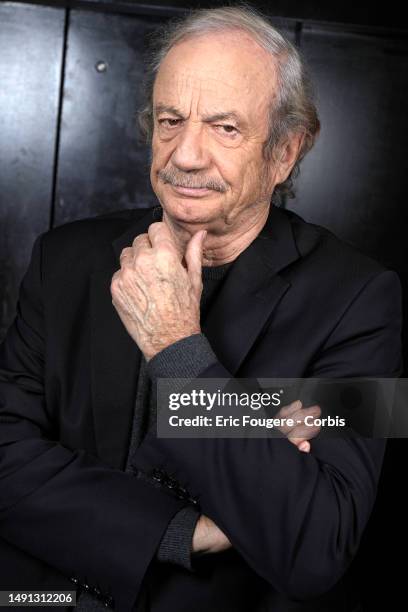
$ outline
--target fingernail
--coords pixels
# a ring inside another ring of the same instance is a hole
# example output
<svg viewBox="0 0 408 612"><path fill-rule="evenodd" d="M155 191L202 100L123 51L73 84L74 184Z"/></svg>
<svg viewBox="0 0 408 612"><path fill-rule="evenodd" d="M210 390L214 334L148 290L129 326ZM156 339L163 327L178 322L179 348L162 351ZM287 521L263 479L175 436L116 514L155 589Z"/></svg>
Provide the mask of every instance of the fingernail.
<svg viewBox="0 0 408 612"><path fill-rule="evenodd" d="M202 241L203 243L207 235L207 230L203 230L202 239Z"/></svg>
<svg viewBox="0 0 408 612"><path fill-rule="evenodd" d="M303 451L303 452L308 450L308 443L306 442L302 442L299 446L299 450Z"/></svg>

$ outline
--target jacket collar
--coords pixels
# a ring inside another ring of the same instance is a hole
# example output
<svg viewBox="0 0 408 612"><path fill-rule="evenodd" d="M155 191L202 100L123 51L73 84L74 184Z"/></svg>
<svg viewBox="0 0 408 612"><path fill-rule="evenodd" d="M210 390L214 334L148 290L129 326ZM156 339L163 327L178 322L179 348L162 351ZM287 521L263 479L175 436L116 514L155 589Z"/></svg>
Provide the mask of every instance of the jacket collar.
<svg viewBox="0 0 408 612"><path fill-rule="evenodd" d="M202 328L219 360L230 373L235 375L282 297L291 285L283 278L278 273L300 257L294 239L290 222L283 212L273 206L263 229L256 239L243 251L231 267L202 326Z"/></svg>
<svg viewBox="0 0 408 612"><path fill-rule="evenodd" d="M272 206L267 221L258 237L244 250L231 267L202 326L202 330L208 339L219 360L232 375L236 374L277 305L291 284L277 274L300 257L294 238L290 221L287 214ZM99 456L113 467L124 467L131 428L141 354L137 346L127 333L112 304L110 289L112 274L120 267L119 258L123 248L131 245L136 236L147 231L150 224L160 218L157 207L149 210L129 226L112 244L114 255L111 267L93 272L91 287L91 333L92 389L96 442Z"/></svg>

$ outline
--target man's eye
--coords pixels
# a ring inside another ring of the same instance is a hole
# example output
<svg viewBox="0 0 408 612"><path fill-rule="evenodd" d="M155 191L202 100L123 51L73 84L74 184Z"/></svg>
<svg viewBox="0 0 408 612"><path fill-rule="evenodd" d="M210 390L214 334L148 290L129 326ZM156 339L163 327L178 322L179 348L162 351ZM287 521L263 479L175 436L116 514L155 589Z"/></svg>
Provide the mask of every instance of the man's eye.
<svg viewBox="0 0 408 612"><path fill-rule="evenodd" d="M232 125L224 124L214 126L217 128L221 128L221 131L229 135L234 135L239 132L238 131L236 127Z"/></svg>
<svg viewBox="0 0 408 612"><path fill-rule="evenodd" d="M161 119L159 120L159 124L165 126L163 127L167 127L171 128L175 127L179 124L180 120L181 119L168 118L164 118L166 119Z"/></svg>

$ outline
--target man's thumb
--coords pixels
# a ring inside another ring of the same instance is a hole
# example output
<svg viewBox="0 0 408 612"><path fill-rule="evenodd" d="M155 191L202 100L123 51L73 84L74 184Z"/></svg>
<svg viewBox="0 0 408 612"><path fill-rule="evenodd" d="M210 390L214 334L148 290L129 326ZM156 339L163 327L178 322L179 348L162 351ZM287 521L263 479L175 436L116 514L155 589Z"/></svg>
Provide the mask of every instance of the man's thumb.
<svg viewBox="0 0 408 612"><path fill-rule="evenodd" d="M192 284L197 292L198 294L201 290L202 274L202 265L203 245L207 234L207 230L201 230L192 236L187 245L185 255L185 259L189 276Z"/></svg>

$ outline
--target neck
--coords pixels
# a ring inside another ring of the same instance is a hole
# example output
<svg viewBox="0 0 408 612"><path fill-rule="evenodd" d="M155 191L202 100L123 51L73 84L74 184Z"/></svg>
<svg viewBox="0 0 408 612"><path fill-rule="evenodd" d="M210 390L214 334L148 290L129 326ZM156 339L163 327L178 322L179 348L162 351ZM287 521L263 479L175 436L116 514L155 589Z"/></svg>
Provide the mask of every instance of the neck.
<svg viewBox="0 0 408 612"><path fill-rule="evenodd" d="M234 261L255 239L265 225L269 212L269 205L263 209L258 211L245 223L238 224L234 227L226 227L223 232L217 231L213 231L210 225L203 224L199 226L190 227L182 226L170 219L166 213L163 214L163 220L168 226L181 253L185 253L187 244L193 234L202 229L207 229L207 235L204 243L203 258L202 265L208 267L219 266Z"/></svg>

